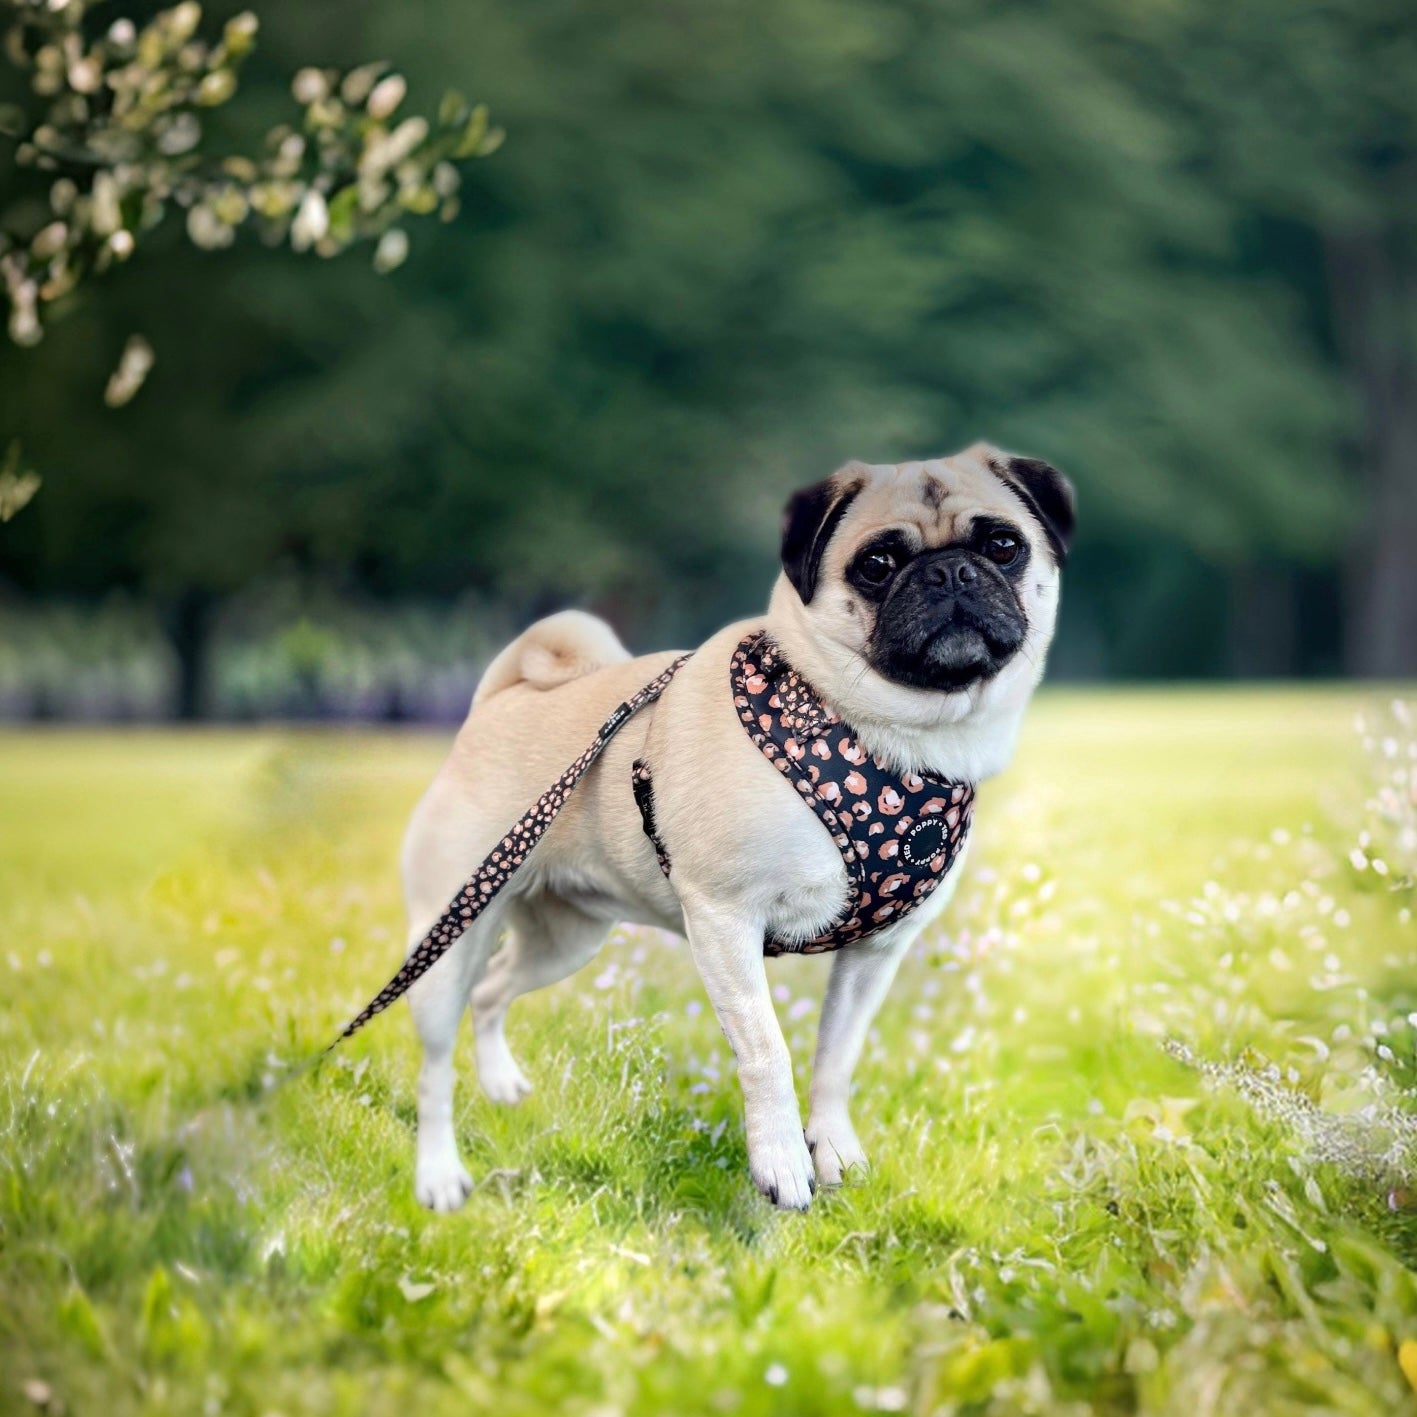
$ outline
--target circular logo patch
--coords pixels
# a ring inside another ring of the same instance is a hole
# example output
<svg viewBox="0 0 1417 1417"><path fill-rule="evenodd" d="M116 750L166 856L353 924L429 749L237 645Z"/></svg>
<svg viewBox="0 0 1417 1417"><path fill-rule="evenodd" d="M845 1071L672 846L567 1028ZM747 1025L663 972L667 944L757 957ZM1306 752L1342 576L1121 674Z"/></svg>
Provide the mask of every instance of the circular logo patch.
<svg viewBox="0 0 1417 1417"><path fill-rule="evenodd" d="M910 864L918 866L926 865L944 849L946 838L943 823L937 818L931 817L923 820L914 825L905 838L902 847L905 858Z"/></svg>

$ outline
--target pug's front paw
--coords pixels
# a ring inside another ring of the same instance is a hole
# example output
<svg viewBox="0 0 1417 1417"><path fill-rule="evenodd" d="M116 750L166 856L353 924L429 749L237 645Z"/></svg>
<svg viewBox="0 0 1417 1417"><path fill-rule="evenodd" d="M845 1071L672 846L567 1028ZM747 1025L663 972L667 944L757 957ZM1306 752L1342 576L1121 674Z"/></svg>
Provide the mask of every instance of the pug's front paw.
<svg viewBox="0 0 1417 1417"><path fill-rule="evenodd" d="M750 1170L754 1184L777 1208L787 1210L807 1210L817 1187L812 1162L802 1131L795 1118L790 1129L784 1125L774 1134L757 1141L750 1138L749 1148Z"/></svg>
<svg viewBox="0 0 1417 1417"><path fill-rule="evenodd" d="M841 1185L847 1171L857 1167L863 1173L868 1167L867 1158L848 1116L843 1115L809 1119L806 1135L806 1144L812 1156L817 1180L823 1187L832 1187Z"/></svg>
<svg viewBox="0 0 1417 1417"><path fill-rule="evenodd" d="M469 1196L473 1187L472 1179L454 1151L440 1150L431 1155L419 1157L416 1170L415 1189L418 1202L428 1209L438 1213L450 1213L460 1208Z"/></svg>

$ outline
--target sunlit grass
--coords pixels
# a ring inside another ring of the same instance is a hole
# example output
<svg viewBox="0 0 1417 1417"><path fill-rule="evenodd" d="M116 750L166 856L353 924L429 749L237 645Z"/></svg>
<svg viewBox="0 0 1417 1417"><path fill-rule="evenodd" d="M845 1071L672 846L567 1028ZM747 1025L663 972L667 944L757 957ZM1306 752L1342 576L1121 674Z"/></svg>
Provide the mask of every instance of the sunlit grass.
<svg viewBox="0 0 1417 1417"><path fill-rule="evenodd" d="M394 861L403 821L444 748L439 736L312 733L16 733L0 744L0 1411L317 1413L750 1412L1395 1412L1413 1409L1417 1360L1417 1225L1400 1154L1383 1169L1358 1165L1378 1106L1410 1107L1417 1032L1417 936L1410 892L1350 860L1373 785L1351 727L1358 694L1285 692L1056 694L1039 704L1015 770L984 791L971 874L945 924L907 964L862 1060L854 1113L875 1169L802 1217L777 1215L749 1189L733 1068L682 944L645 933L621 936L576 980L515 1006L511 1040L538 1091L519 1110L497 1110L476 1092L466 1040L459 1132L478 1190L456 1217L426 1216L411 1198L414 1047L406 1015L386 1017L322 1070L282 1083L389 974L403 934ZM1355 1165L1315 1163L1297 1132L1167 1055L1171 1036L1205 1059L1276 1064L1278 1082L1355 1121ZM786 959L770 966L803 1088L826 962Z"/></svg>

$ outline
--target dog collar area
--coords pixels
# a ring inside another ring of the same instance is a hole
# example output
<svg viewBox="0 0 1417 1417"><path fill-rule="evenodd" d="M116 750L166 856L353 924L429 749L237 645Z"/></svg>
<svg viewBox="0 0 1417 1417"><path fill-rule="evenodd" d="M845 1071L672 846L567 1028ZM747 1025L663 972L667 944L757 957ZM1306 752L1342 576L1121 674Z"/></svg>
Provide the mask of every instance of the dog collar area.
<svg viewBox="0 0 1417 1417"><path fill-rule="evenodd" d="M950 872L963 849L972 819L974 788L924 772L898 772L865 750L858 736L787 661L768 635L758 632L742 639L730 659L730 689L739 720L755 746L791 783L828 831L842 858L848 881L848 900L839 918L821 934L799 942L770 937L765 943L766 954L829 952L868 936L900 920L927 899ZM654 818L652 773L643 758L634 764L633 784L644 827L666 876L671 873L671 857Z"/></svg>

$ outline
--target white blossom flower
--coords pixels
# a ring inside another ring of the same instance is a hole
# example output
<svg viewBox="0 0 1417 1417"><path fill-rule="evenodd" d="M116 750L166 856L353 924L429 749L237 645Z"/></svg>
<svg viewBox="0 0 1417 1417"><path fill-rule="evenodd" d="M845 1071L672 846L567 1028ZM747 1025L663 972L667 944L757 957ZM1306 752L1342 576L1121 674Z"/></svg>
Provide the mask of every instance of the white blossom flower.
<svg viewBox="0 0 1417 1417"><path fill-rule="evenodd" d="M391 116L405 99L407 88L406 82L401 75L392 74L379 81L370 93L367 103L367 110L371 117L381 121Z"/></svg>
<svg viewBox="0 0 1417 1417"><path fill-rule="evenodd" d="M296 251L304 252L326 235L329 225L329 213L324 197L316 190L312 188L306 191L291 227L290 237L292 246Z"/></svg>

